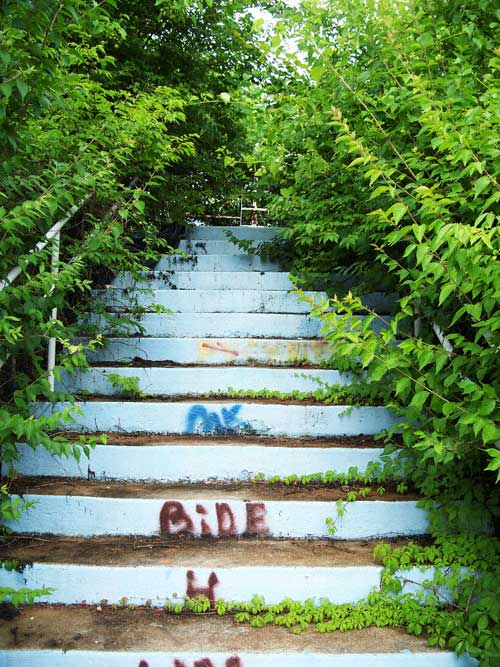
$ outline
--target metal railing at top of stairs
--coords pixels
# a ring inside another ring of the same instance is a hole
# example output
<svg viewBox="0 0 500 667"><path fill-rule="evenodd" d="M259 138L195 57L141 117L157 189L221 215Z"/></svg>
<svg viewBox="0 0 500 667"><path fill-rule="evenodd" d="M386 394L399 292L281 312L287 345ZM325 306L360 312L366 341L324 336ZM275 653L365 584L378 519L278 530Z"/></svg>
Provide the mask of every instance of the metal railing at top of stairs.
<svg viewBox="0 0 500 667"><path fill-rule="evenodd" d="M65 215L58 221L53 226L45 235L44 239L36 244L29 254L40 252L52 243L51 262L51 274L55 276L59 273L60 239L61 231L69 221L82 207L91 195L89 194L82 199L78 204L73 205ZM48 374L48 379L52 392L55 384L54 373L56 354L56 337L51 337L48 341L47 366ZM0 292L12 284L22 274L22 267L18 265L11 269L5 279L0 281ZM52 308L50 320L54 322L57 318L57 308ZM4 365L10 355L8 354L5 360L0 360L0 368ZM54 283L49 292L48 296L50 296L55 288Z"/></svg>
<svg viewBox="0 0 500 667"><path fill-rule="evenodd" d="M251 226L258 226L258 219L257 214L260 212L264 213L268 213L270 209L266 208L258 207L256 201L252 201L252 206L248 207L243 207L243 198L240 199L239 215L208 215L203 217L213 220L238 220L240 226L243 225L244 212L252 212L251 219Z"/></svg>

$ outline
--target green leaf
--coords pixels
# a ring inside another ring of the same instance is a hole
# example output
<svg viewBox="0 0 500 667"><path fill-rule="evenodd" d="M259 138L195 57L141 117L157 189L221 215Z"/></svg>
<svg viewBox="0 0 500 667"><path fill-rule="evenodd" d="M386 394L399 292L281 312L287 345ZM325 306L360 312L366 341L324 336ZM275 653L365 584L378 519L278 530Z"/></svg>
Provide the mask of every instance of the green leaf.
<svg viewBox="0 0 500 667"><path fill-rule="evenodd" d="M395 224L399 223L399 222L407 212L407 206L401 203L396 203L389 209L388 213L392 215L393 220Z"/></svg>
<svg viewBox="0 0 500 667"><path fill-rule="evenodd" d="M140 199L136 199L134 202L134 206L141 214L144 213L145 209L145 203L144 201Z"/></svg>
<svg viewBox="0 0 500 667"><path fill-rule="evenodd" d="M490 442L494 442L496 440L500 437L500 429L492 423L488 421L483 427L481 431L482 439L485 444Z"/></svg>
<svg viewBox="0 0 500 667"><path fill-rule="evenodd" d="M310 71L310 75L313 81L319 82L323 76L326 70L324 66L320 64L313 67L312 67Z"/></svg>
<svg viewBox="0 0 500 667"><path fill-rule="evenodd" d="M28 85L25 81L18 79L16 79L16 86L20 94L22 100L24 101L25 98L29 90L29 86Z"/></svg>
<svg viewBox="0 0 500 667"><path fill-rule="evenodd" d="M439 306L443 304L450 295L451 294L455 291L456 287L455 285L451 283L447 283L441 288L438 304Z"/></svg>
<svg viewBox="0 0 500 667"><path fill-rule="evenodd" d="M483 176L481 177L475 181L473 189L475 198L485 190L488 185L490 185L490 178L487 176Z"/></svg>
<svg viewBox="0 0 500 667"><path fill-rule="evenodd" d="M11 82L8 82L0 84L0 90L4 96L4 97L8 99L12 94L13 87Z"/></svg>

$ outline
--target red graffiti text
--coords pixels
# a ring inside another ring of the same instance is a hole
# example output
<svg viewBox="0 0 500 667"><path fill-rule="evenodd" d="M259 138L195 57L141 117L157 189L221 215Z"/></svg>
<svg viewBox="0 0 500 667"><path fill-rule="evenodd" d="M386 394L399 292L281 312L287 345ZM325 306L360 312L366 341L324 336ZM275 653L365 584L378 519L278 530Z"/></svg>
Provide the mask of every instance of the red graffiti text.
<svg viewBox="0 0 500 667"><path fill-rule="evenodd" d="M245 526L238 527L234 511L229 504L225 502L215 503L215 518L216 526L211 526L208 519L209 511L203 504L196 504L195 512L200 518L190 515L182 503L178 501L165 501L160 513L160 532L164 535L199 534L203 536L224 537L233 536L241 534L251 536L267 536L270 532L266 522L266 516L267 512L265 502L246 502L245 506L246 514ZM199 530L195 529L195 517L199 523Z"/></svg>
<svg viewBox="0 0 500 667"><path fill-rule="evenodd" d="M215 588L219 582L217 575L213 571L208 578L208 585L204 586L197 583L196 577L194 571L188 570L186 575L187 581L186 596L189 598L195 598L201 596L206 597L213 604L215 601Z"/></svg>
<svg viewBox="0 0 500 667"><path fill-rule="evenodd" d="M243 664L241 660L238 656L234 656L229 658L225 662L225 667L243 667ZM202 658L204 659L197 660L193 663L193 667L216 667L212 661L207 658ZM183 661L175 659L174 663L174 667L188 667L188 665Z"/></svg>
<svg viewBox="0 0 500 667"><path fill-rule="evenodd" d="M203 342L200 346L204 349L212 350L232 355L236 357L239 356L239 352L234 350L229 349L225 347L220 343L213 344L211 343Z"/></svg>

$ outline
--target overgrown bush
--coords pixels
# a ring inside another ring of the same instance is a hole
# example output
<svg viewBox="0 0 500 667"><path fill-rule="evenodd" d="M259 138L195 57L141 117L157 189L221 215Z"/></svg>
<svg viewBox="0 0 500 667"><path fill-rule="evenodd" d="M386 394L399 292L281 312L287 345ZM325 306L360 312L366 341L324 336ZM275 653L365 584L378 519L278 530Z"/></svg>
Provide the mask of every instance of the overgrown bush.
<svg viewBox="0 0 500 667"><path fill-rule="evenodd" d="M298 281L309 287L320 277L333 297L334 314L318 306L312 312L323 320L332 351L332 365L358 374L360 385L401 415L402 449L387 446L386 454L397 454L406 474L425 496L434 536L455 543L484 531L494 537L499 521L500 434L499 385L500 273L499 250L500 152L498 146L498 124L500 116L500 54L495 40L500 26L500 10L489 0L454 2L361 1L308 3L283 19L300 37L301 54L289 56L286 76L297 73L284 94L274 87L255 127L257 151L250 159L258 165L263 190L271 197L274 214L288 225L276 249L292 258ZM466 648L490 665L500 652L497 635L500 607L491 598L491 585L500 575L495 555L480 567L485 588L478 584L461 610L464 619L480 617L483 631ZM370 325L379 315L363 308L359 293L375 287L395 289L399 295L398 311L378 334ZM356 280L341 284L348 275L358 276Z"/></svg>
<svg viewBox="0 0 500 667"><path fill-rule="evenodd" d="M58 368L86 367L84 345L73 341L80 329L79 317L88 309L92 282L106 283L117 271L126 270L136 275L153 264L162 252L170 252L170 224L211 205L205 188L206 170L222 168L226 143L242 137L240 123L226 96L219 94L234 85L236 74L252 68L254 52L248 40L234 33L237 17L248 3L229 0L217 8L211 1L149 3L149 15L124 0L89 3L82 0L6 1L0 8L0 369L0 442L1 472L6 479L15 473L18 441L47 448L52 454L81 457L96 439L68 442L58 431L75 417L77 408L33 418L32 401L75 401L73 396L50 389L46 368L46 344L51 336L58 340ZM51 270L52 243L32 253L53 225L64 218L68 220L62 232L57 276ZM1 524L15 517L23 505L9 498L7 485L2 487ZM187 35L178 26L199 30L190 59L185 52ZM216 36L228 49L213 54L213 39L203 42L206 35ZM5 279L10 270L18 264L22 270L15 283ZM168 188L172 180L182 171L182 183ZM100 345L99 332L87 345ZM126 326L127 317L117 318ZM241 26L249 22L241 15Z"/></svg>

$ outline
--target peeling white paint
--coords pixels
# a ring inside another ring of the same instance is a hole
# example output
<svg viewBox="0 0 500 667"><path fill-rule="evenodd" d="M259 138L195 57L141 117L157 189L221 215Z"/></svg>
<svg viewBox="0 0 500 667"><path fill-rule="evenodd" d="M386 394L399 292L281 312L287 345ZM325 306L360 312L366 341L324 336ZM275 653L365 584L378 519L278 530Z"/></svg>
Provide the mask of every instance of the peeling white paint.
<svg viewBox="0 0 500 667"><path fill-rule="evenodd" d="M398 421L386 408L314 405L291 405L276 403L226 402L215 401L206 402L130 401L126 402L109 400L78 403L82 415L75 415L75 422L62 425L63 429L82 432L107 432L211 435L220 433L294 437L327 437L337 435L373 435L385 428L391 428ZM38 416L64 410L71 404L65 403L48 404L40 403L34 405L34 414Z"/></svg>
<svg viewBox="0 0 500 667"><path fill-rule="evenodd" d="M79 463L75 458L56 457L40 446L35 450L24 444L17 445L21 456L15 467L20 474L31 476L75 477L88 478L88 467L93 471L96 480L118 480L164 482L178 482L182 481L199 482L210 480L235 480L247 481L260 472L267 478L277 475L283 477L295 474L300 476L333 470L340 473L347 472L353 465L363 472L370 461L379 461L383 450L378 448L304 447L274 447L270 445L228 444L224 440L220 444L200 445L126 445L98 445L90 451L88 459L83 456Z"/></svg>
<svg viewBox="0 0 500 667"><path fill-rule="evenodd" d="M229 533L238 536L247 533L249 505L261 505L254 513L255 532L262 536L310 539L328 537L326 520L334 517L336 525L335 538L343 540L416 535L427 533L427 513L413 501L358 501L347 503L342 517L337 517L337 503L324 501L258 500L258 488L248 502L234 497L228 492L218 497L183 497L182 490L160 499L98 497L24 494L24 500L36 503L18 518L6 524L18 533L48 533L69 536L144 535L159 535L161 515L165 516L165 505L178 504L191 520L191 528L177 513L177 520L163 520L163 530L175 534L186 531L195 536L202 536L203 521L213 536L219 536L221 523L227 527L229 523L226 512L220 520L216 505L227 504L234 518L234 530ZM175 516L168 511L167 516ZM197 510L201 506L204 512Z"/></svg>
<svg viewBox="0 0 500 667"><path fill-rule="evenodd" d="M334 370L312 369L286 369L253 367L201 368L161 368L101 367L82 372L68 373L63 371L57 386L61 390L78 393L83 391L93 394L114 396L120 396L123 390L108 379L110 375L126 378L136 378L141 391L148 395L157 396L178 396L201 395L213 393L228 393L230 389L248 391L271 390L285 393L294 391L313 392L319 389L325 384L349 384L349 376Z"/></svg>
<svg viewBox="0 0 500 667"><path fill-rule="evenodd" d="M276 364L295 364L299 361L307 360L312 366L328 359L331 354L330 348L325 340L275 339L249 338L232 339L224 338L152 338L138 337L136 338L107 338L103 346L87 352L87 357L91 363L111 361L129 361L137 358L149 361L168 361L181 364L218 365ZM84 344L86 339L80 339Z"/></svg>

